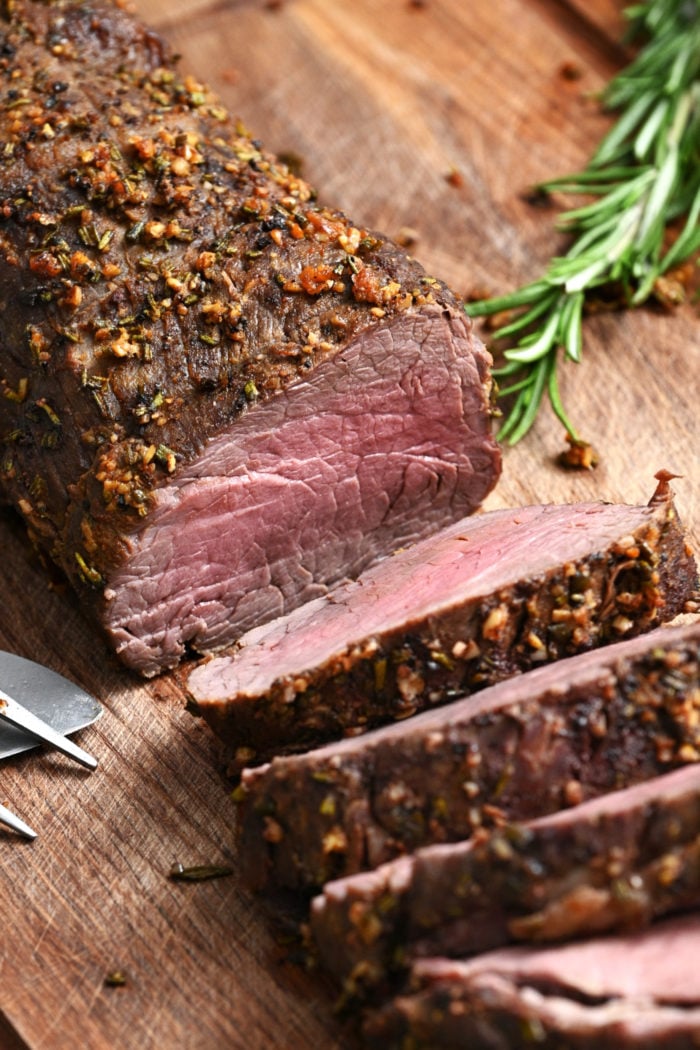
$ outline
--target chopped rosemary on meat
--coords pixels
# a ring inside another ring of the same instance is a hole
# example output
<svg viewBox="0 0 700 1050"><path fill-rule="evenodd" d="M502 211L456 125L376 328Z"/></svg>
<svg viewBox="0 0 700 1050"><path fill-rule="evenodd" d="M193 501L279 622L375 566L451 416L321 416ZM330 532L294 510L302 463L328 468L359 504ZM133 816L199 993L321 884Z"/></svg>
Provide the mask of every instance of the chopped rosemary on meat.
<svg viewBox="0 0 700 1050"><path fill-rule="evenodd" d="M668 304L668 274L700 249L700 0L649 0L626 7L631 38L643 33L648 40L635 59L610 82L602 94L603 106L619 115L584 171L541 184L539 192L592 196L594 200L560 214L559 228L573 235L568 253L552 259L543 277L509 294L468 304L466 310L473 317L510 313L493 333L492 339L509 341L505 363L494 373L504 381L499 397L515 397L498 436L515 445L531 428L545 394L573 442L580 441L560 398L557 375L560 356L577 363L582 356L582 320L591 294L611 285L626 306L637 306L653 296Z"/></svg>

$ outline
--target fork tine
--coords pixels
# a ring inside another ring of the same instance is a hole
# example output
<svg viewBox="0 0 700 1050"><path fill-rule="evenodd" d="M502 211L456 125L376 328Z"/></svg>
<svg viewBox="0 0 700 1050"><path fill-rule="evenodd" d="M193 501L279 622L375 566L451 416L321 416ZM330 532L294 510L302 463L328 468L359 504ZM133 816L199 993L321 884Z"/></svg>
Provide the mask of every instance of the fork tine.
<svg viewBox="0 0 700 1050"><path fill-rule="evenodd" d="M34 736L90 769L95 769L98 761L67 737L56 731L49 725L0 690L0 717L16 727Z"/></svg>
<svg viewBox="0 0 700 1050"><path fill-rule="evenodd" d="M37 833L23 821L4 806L0 804L0 822L21 834L27 838L32 839L36 838Z"/></svg>

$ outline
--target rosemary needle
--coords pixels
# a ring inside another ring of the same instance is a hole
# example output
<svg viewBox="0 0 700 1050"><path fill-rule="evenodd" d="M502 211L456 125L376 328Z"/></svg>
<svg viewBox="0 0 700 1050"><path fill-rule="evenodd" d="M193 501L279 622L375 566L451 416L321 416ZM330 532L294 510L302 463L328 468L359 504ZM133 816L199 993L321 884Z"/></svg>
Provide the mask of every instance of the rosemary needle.
<svg viewBox="0 0 700 1050"><path fill-rule="evenodd" d="M545 394L573 441L579 441L559 395L557 369L561 357L578 363L582 354L584 304L592 291L611 284L622 289L624 300L630 307L642 303L657 290L660 277L700 250L700 0L648 0L626 7L631 36L645 35L646 43L635 59L608 84L601 98L606 109L617 113L617 119L582 172L543 183L539 190L548 194L559 192L593 200L559 214L558 228L572 235L568 253L552 259L543 277L507 295L467 304L466 311L474 317L506 313L509 320L493 332L493 340L506 340L505 363L494 371L501 385L499 397L515 397L498 436L515 445L532 426ZM672 222L679 232L673 241L666 234Z"/></svg>

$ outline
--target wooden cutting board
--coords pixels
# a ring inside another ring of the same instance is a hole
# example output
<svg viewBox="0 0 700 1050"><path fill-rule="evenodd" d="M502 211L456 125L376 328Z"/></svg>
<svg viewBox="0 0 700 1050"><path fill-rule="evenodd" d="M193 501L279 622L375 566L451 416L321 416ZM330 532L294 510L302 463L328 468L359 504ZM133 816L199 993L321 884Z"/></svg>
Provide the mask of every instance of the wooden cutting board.
<svg viewBox="0 0 700 1050"><path fill-rule="evenodd" d="M333 996L319 975L306 972L291 956L283 925L231 877L200 884L175 883L167 877L173 863L236 865L231 802L217 770L216 749L205 727L184 711L182 694L169 676L145 685L119 668L65 589L47 578L13 517L0 515L0 646L43 661L95 693L106 706L105 717L80 739L101 761L91 776L50 755L20 758L0 768L0 799L35 825L40 837L31 845L1 831L0 1047L192 1050L336 1050L357 1045L333 1012ZM551 214L522 199L530 184L581 166L606 126L593 96L623 61L621 5L611 0L291 0L139 0L137 9L182 52L182 67L208 81L274 151L296 154L324 199L346 210L357 221L397 236L408 227L415 232L414 254L465 296L476 288L500 292L535 276L559 244ZM661 466L685 476L676 483L677 504L697 543L700 539L700 469L698 465L698 315L691 304L672 313L656 310L601 315L589 323L584 362L562 373L563 396L576 423L602 456L596 472L563 473L554 462L564 443L561 427L547 411L524 443L506 453L504 477L488 506L596 498L646 502ZM105 979L123 970L127 984L112 988Z"/></svg>

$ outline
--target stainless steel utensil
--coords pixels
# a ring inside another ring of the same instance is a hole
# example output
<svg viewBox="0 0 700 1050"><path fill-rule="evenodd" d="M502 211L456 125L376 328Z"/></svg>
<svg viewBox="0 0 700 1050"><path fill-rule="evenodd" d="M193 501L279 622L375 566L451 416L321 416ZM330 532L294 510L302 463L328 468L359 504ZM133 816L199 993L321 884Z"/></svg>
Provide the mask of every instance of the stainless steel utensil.
<svg viewBox="0 0 700 1050"><path fill-rule="evenodd" d="M18 703L53 729L64 736L86 727L98 719L103 711L101 704L93 697L63 676L31 660L6 652L0 652L0 689ZM41 745L42 740L0 721L0 760Z"/></svg>
<svg viewBox="0 0 700 1050"><path fill-rule="evenodd" d="M38 717L0 689L0 718L14 727L33 738L38 743L47 744L74 759L84 766L91 769L96 768L97 760L75 744L70 739L54 729L49 723Z"/></svg>
<svg viewBox="0 0 700 1050"><path fill-rule="evenodd" d="M93 770L98 762L65 736L94 722L102 713L102 706L91 696L64 677L33 661L7 652L0 652L0 760L44 744L54 748ZM36 834L28 825L4 806L0 806L0 821L26 837L34 838Z"/></svg>
<svg viewBox="0 0 700 1050"><path fill-rule="evenodd" d="M28 825L13 813L7 807L0 805L0 823L4 824L27 838L31 839L35 838L37 833Z"/></svg>

